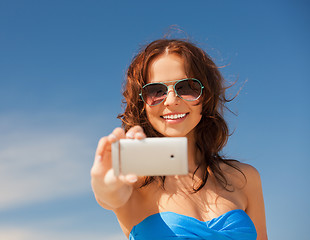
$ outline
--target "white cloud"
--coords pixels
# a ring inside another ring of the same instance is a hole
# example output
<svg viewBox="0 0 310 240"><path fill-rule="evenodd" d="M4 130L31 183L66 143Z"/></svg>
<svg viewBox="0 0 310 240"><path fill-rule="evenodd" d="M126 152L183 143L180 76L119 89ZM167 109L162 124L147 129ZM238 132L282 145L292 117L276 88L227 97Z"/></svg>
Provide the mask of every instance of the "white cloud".
<svg viewBox="0 0 310 240"><path fill-rule="evenodd" d="M69 125L67 131L65 125L58 129L54 127L45 125L35 126L37 124L29 124L29 117L22 116L16 117L10 122L7 117L0 126L0 132L2 132L0 139L0 190L1 194L0 203L0 209L6 209L27 204L90 191L90 180L89 173L95 148L84 135L71 129ZM44 123L46 116L41 119Z"/></svg>

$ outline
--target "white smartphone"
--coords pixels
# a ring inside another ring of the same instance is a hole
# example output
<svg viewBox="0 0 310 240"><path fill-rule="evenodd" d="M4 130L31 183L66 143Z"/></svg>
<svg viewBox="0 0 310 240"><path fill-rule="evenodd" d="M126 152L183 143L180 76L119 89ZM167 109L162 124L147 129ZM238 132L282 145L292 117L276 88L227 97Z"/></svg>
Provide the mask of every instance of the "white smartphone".
<svg viewBox="0 0 310 240"><path fill-rule="evenodd" d="M188 164L187 141L186 137L160 137L156 138L146 138L141 140L133 139L122 139L112 144L112 166L114 170L114 174L117 176L121 174L125 175L128 174L134 174L138 176L155 176L178 175L186 175L188 172Z"/></svg>

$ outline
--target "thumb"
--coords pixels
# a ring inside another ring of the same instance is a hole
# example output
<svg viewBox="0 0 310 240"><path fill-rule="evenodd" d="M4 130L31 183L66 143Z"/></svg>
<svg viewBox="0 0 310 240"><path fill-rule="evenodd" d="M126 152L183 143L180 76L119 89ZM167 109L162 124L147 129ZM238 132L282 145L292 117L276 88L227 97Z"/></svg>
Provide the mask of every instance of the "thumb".
<svg viewBox="0 0 310 240"><path fill-rule="evenodd" d="M133 174L130 174L126 175L121 175L120 174L119 179L126 184L131 185L137 182L138 180L138 176Z"/></svg>

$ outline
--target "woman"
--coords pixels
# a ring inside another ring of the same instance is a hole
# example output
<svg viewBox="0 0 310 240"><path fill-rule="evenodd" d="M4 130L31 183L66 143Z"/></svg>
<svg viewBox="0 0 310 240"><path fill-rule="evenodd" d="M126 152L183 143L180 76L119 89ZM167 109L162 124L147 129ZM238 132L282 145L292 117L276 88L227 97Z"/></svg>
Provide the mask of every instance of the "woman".
<svg viewBox="0 0 310 240"><path fill-rule="evenodd" d="M125 112L118 117L122 119L124 129L117 128L108 136L102 138L99 142L93 166L91 172L93 190L97 201L104 208L113 210L117 217L124 233L130 239L171 239L176 237L183 239L267 239L264 206L260 177L256 169L249 165L233 160L224 159L219 153L227 141L229 134L227 125L222 116L222 111L226 104L224 81L217 67L205 52L188 41L161 39L149 44L134 58L128 70L124 96L126 105ZM159 137L188 137L188 158L189 174L185 176L139 177L131 175L115 177L111 168L111 143L123 138L141 139L154 136Z"/></svg>

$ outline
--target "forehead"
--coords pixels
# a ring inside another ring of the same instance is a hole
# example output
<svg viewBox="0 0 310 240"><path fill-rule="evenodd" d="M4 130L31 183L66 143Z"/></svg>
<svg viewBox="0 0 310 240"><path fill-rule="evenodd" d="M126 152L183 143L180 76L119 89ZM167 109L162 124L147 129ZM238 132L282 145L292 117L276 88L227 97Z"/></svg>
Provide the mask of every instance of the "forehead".
<svg viewBox="0 0 310 240"><path fill-rule="evenodd" d="M157 57L150 62L148 70L148 83L155 82L160 82L173 81L182 79L187 78L185 71L185 67L183 58L176 54L165 54Z"/></svg>

